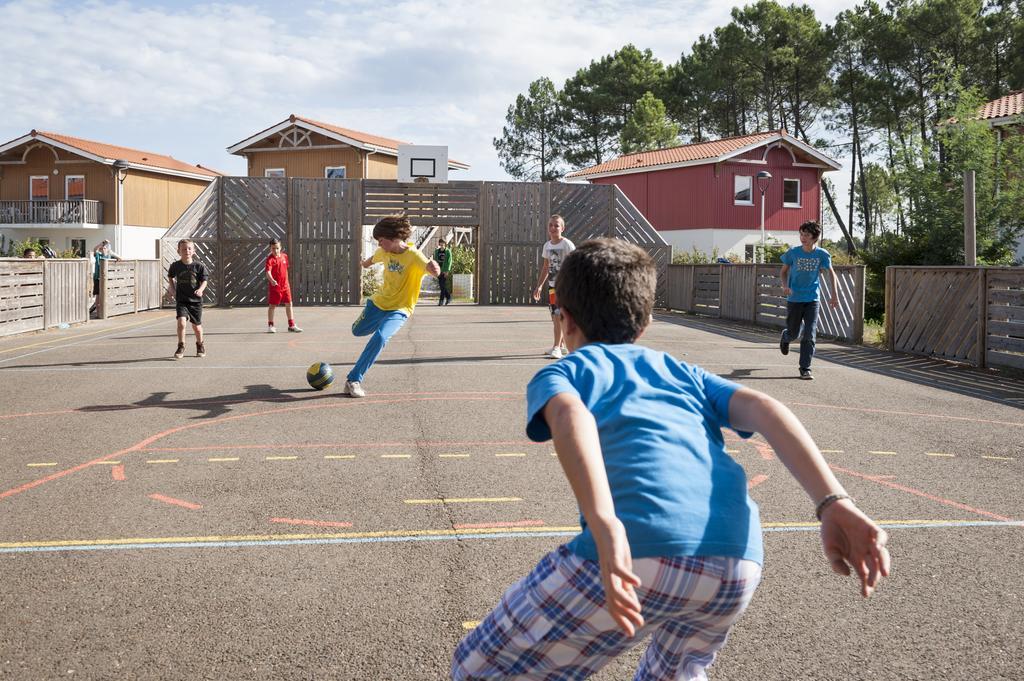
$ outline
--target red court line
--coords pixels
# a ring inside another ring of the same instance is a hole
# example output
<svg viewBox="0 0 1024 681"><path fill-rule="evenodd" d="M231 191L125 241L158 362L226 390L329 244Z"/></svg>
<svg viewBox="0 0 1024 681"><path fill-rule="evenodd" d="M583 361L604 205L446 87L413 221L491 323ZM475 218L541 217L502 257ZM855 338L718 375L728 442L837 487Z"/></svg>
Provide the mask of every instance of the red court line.
<svg viewBox="0 0 1024 681"><path fill-rule="evenodd" d="M0 500L13 496L49 482L77 472L97 464L106 463L112 459L136 452L144 451L147 446L163 438L176 433L248 418L298 411L344 407L351 407L376 404L385 404L415 401L450 401L454 400L473 401L505 401L494 398L474 397L457 397L452 394L441 394L437 397L418 397L385 400L372 398L354 399L342 396L327 403L317 399L318 404L293 406L222 417L201 423L193 423L168 429L155 434L129 447L102 456L98 458L1 492Z"/></svg>
<svg viewBox="0 0 1024 681"><path fill-rule="evenodd" d="M150 494L148 497L157 501L160 501L168 504L175 505L191 510L197 510L202 508L202 505L189 502L158 494Z"/></svg>
<svg viewBox="0 0 1024 681"><path fill-rule="evenodd" d="M919 490L883 479L890 476L874 476L860 473L833 465L832 470L844 473L901 491L905 492L946 505L1000 521L1010 521L1010 518L950 500Z"/></svg>
<svg viewBox="0 0 1024 681"><path fill-rule="evenodd" d="M126 479L125 472L125 468L123 464L121 465L113 466L111 469L112 477L114 481L123 481Z"/></svg>
<svg viewBox="0 0 1024 681"><path fill-rule="evenodd" d="M317 527L345 528L352 527L352 523L348 522L320 521L304 519L274 518L269 518L270 522Z"/></svg>
<svg viewBox="0 0 1024 681"><path fill-rule="evenodd" d="M752 477L748 482L748 490L753 488L767 480L769 476L764 474L760 474Z"/></svg>
<svg viewBox="0 0 1024 681"><path fill-rule="evenodd" d="M453 529L469 529L492 528L515 527L542 526L546 524L543 520L524 520L520 521L483 523L468 523L454 524Z"/></svg>

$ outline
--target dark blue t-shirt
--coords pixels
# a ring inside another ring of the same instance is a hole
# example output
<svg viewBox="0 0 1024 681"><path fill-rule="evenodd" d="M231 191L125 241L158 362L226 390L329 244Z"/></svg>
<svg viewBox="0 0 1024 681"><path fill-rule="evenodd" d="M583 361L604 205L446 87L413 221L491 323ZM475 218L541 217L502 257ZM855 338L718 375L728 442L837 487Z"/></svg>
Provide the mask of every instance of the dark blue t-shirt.
<svg viewBox="0 0 1024 681"><path fill-rule="evenodd" d="M726 556L762 562L763 556L758 507L748 495L745 470L725 452L722 427L729 427L728 404L739 385L672 358L669 354L632 344L593 344L583 347L537 373L527 387L527 435L534 441L545 441L552 437L542 411L549 400L560 392L578 396L596 420L604 462L617 517L624 523L633 558L664 556ZM594 540L581 514L582 532L567 544L574 553L591 560L598 559Z"/></svg>
<svg viewBox="0 0 1024 681"><path fill-rule="evenodd" d="M809 253L803 250L802 246L792 248L784 254L781 259L783 263L790 266L788 278L788 285L791 291L788 301L793 302L810 302L819 300L819 276L820 270L831 269L831 255L824 249L816 247Z"/></svg>

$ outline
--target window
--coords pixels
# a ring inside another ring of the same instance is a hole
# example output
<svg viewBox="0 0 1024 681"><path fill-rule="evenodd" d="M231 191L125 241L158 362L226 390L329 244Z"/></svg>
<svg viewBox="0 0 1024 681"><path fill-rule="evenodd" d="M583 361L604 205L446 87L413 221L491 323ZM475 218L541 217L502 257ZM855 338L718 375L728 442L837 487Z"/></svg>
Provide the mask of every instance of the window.
<svg viewBox="0 0 1024 681"><path fill-rule="evenodd" d="M784 179L783 184L783 207L797 208L801 207L801 181L798 179Z"/></svg>
<svg viewBox="0 0 1024 681"><path fill-rule="evenodd" d="M284 168L269 168L265 170L265 177L270 178L282 178L286 177Z"/></svg>
<svg viewBox="0 0 1024 681"><path fill-rule="evenodd" d="M85 200L85 176L79 175L69 175L65 177L65 199L69 201L81 200Z"/></svg>
<svg viewBox="0 0 1024 681"><path fill-rule="evenodd" d="M734 205L753 205L752 194L752 176L735 175L734 178Z"/></svg>
<svg viewBox="0 0 1024 681"><path fill-rule="evenodd" d="M69 241L71 250L75 252L76 257L82 258L86 257L86 239L71 238Z"/></svg>
<svg viewBox="0 0 1024 681"><path fill-rule="evenodd" d="M31 176L30 181L30 199L34 201L45 201L49 200L49 176Z"/></svg>
<svg viewBox="0 0 1024 681"><path fill-rule="evenodd" d="M326 166L324 172L325 179L345 179L346 175L346 166Z"/></svg>

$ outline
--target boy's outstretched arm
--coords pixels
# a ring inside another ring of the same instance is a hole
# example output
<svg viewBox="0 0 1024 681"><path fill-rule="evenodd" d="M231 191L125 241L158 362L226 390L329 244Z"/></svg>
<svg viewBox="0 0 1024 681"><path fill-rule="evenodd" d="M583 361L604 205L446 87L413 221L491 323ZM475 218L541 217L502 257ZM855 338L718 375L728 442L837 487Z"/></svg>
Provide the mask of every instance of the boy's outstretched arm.
<svg viewBox="0 0 1024 681"><path fill-rule="evenodd" d="M431 259L428 262L426 266L426 271L432 276L437 277L440 273L440 267L435 260Z"/></svg>
<svg viewBox="0 0 1024 681"><path fill-rule="evenodd" d="M616 516L602 456L596 423L592 415L577 396L561 393L548 400L543 412L560 462L597 546L602 581L606 597L606 605L614 621L630 638L644 622L639 601L634 588L640 585L640 578L632 572L631 554L624 526Z"/></svg>
<svg viewBox="0 0 1024 681"><path fill-rule="evenodd" d="M809 434L793 413L781 403L767 395L747 388L741 388L734 393L729 404L730 425L736 430L760 432L774 449L779 458L817 505L831 495L846 495L845 490L833 474ZM847 575L853 570L861 580L863 597L869 597L881 578L889 574L890 558L886 547L888 534L857 508L851 499L844 498L828 504L821 514L821 535L824 551L835 573Z"/></svg>

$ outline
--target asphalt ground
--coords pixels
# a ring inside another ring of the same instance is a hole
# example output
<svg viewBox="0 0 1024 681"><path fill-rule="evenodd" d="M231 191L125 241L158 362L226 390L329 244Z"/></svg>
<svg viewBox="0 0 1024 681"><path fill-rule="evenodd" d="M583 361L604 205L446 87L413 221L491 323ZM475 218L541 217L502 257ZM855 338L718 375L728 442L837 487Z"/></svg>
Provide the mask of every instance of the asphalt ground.
<svg viewBox="0 0 1024 681"><path fill-rule="evenodd" d="M175 360L172 312L158 311L0 341L0 679L443 679L457 640L494 605L503 590L574 532L577 510L550 444L531 444L524 435L524 389L551 343L551 327L544 307L422 306L390 344L366 378L367 400L340 395L340 381L364 344L348 332L359 308L301 308L297 315L306 333L266 335L262 308L206 309L207 357ZM729 448L746 469L766 530L766 563L761 587L712 670L711 679L1023 679L1024 569L1024 473L1024 379L822 341L811 383L797 379L796 352L781 357L775 332L680 315L660 314L641 341L781 399L804 421L845 486L889 532L894 572L869 601L861 600L854 580L833 575L821 554L812 506L762 440L728 439ZM333 390L316 393L305 384L304 369L315 360L331 362L341 377ZM593 678L631 679L642 644Z"/></svg>

